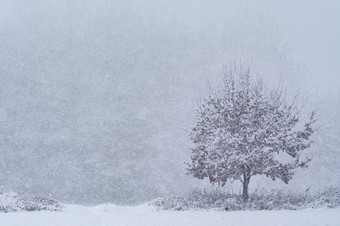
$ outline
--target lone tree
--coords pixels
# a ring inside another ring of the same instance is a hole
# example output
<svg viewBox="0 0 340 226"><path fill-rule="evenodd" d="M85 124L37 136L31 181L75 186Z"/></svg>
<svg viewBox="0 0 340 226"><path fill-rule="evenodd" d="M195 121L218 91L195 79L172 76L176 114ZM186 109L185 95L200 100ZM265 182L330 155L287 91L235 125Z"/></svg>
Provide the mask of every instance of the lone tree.
<svg viewBox="0 0 340 226"><path fill-rule="evenodd" d="M315 122L315 112L311 112L305 123L300 123L301 113L295 102L288 104L282 89L267 89L260 79L253 80L250 69L243 69L234 67L224 73L223 85L215 92L210 92L209 96L203 99L196 113L196 124L191 128L190 137L194 145L191 149L191 161L188 165L188 173L199 179L209 178L211 183L217 183L224 186L227 181L239 180L243 185L243 199L248 200L248 187L251 177L255 175L265 175L274 180L278 178L287 184L298 167L307 167L311 159L307 158L301 161L300 153L304 150L309 148L312 142L310 138L314 131L312 127ZM291 157L288 162L285 155Z"/></svg>

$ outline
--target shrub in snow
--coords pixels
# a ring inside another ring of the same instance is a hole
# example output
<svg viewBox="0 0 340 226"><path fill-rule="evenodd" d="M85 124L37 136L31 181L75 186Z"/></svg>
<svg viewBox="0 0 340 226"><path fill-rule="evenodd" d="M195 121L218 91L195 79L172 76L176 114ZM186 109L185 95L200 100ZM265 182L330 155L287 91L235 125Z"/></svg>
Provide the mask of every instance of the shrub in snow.
<svg viewBox="0 0 340 226"><path fill-rule="evenodd" d="M310 207L314 208L323 207L334 208L338 208L340 205L340 189L336 188L329 188L318 192L314 195L314 199L310 206Z"/></svg>
<svg viewBox="0 0 340 226"><path fill-rule="evenodd" d="M4 212L27 211L39 211L43 210L52 211L61 211L63 207L61 203L56 200L42 196L36 196L25 194L18 194L11 192L9 193L0 193L0 212Z"/></svg>
<svg viewBox="0 0 340 226"><path fill-rule="evenodd" d="M248 187L251 177L257 175L265 175L273 180L279 179L286 183L292 179L296 169L300 167L304 168L308 166L310 159L302 159L300 155L302 151L309 148L312 142L310 138L314 132L313 125L315 121L315 112L312 112L307 121L301 123L301 113L295 103L287 103L284 93L281 89L268 90L261 80L254 81L251 76L250 70L236 67L225 73L222 87L215 92L211 92L207 98L202 99L202 102L196 112L196 123L191 129L190 137L194 145L191 149L191 161L188 165L188 173L199 179L209 178L210 182L224 186L227 181L239 180L243 185L243 199L248 200ZM279 159L279 154L292 160L283 162Z"/></svg>
<svg viewBox="0 0 340 226"><path fill-rule="evenodd" d="M227 192L217 189L209 191L196 189L191 191L185 195L181 196L172 197L158 198L149 204L155 206L159 209L166 210L186 210L209 209L230 211L245 210L279 210L283 209L290 210L295 210L309 208L320 208L324 207L329 208L336 208L340 207L340 188L325 188L324 190L311 194L307 191L302 193L285 192L281 190L261 191L256 191L249 195L249 200L245 202L242 195Z"/></svg>

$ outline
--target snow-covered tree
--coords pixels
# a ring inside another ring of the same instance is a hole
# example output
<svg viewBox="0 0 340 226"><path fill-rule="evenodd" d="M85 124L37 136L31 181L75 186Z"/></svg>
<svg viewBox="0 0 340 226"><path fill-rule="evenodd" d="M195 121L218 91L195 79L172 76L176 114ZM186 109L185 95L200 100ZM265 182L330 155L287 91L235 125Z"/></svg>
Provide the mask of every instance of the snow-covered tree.
<svg viewBox="0 0 340 226"><path fill-rule="evenodd" d="M243 185L243 199L248 200L248 187L251 177L255 175L265 175L274 180L278 178L287 184L298 167L307 167L310 159L299 157L302 151L309 148L312 142L310 138L314 131L313 126L315 122L315 112L311 112L305 123L300 123L302 117L301 108L297 106L296 102L288 103L285 93L280 89L268 89L260 79L254 79L249 68L233 67L224 73L223 85L216 91L209 94L207 98L203 99L196 113L196 124L191 128L190 137L194 145L191 149L191 161L188 165L188 173L199 179L209 178L211 183L217 183L224 186L227 181L239 180ZM287 159L284 155L292 157Z"/></svg>

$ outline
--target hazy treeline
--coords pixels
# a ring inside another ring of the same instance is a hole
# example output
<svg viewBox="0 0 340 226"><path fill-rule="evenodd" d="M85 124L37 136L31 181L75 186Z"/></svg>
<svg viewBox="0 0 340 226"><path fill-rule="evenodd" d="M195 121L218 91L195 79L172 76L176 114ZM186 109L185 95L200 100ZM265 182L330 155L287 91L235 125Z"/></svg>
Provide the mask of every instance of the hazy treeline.
<svg viewBox="0 0 340 226"><path fill-rule="evenodd" d="M3 190L26 191L40 193L51 193L62 201L94 203L104 202L135 203L166 193L179 191L194 185L195 181L185 174L184 163L188 157L188 140L187 131L192 122L197 100L205 94L207 80L213 85L221 80L222 65L241 61L247 63L252 62L256 72L271 83L283 79L291 90L306 88L302 96L310 93L309 80L289 57L280 38L279 31L271 17L247 1L241 3L219 1L209 4L199 1L125 1L91 0L33 1L14 0L1 2L0 31L0 184ZM311 98L333 108L319 111L326 114L330 123L334 119L336 123L327 124L315 140L319 143L314 150L322 148L324 160L316 157L320 155L315 153L316 165L302 176L308 182L313 183L314 177L319 180L340 171L335 159L329 160L330 155L339 150L339 114L338 93L332 99L327 96ZM333 183L340 183L338 178Z"/></svg>

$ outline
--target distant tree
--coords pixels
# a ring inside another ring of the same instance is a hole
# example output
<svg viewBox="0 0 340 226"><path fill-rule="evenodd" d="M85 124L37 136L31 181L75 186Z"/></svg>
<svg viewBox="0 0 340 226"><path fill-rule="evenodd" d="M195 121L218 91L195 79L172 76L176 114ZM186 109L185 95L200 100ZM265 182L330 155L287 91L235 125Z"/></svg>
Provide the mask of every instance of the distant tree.
<svg viewBox="0 0 340 226"><path fill-rule="evenodd" d="M312 142L310 138L314 131L312 127L315 122L315 112L312 112L304 124L299 123L301 119L301 108L297 107L294 100L291 104L287 103L285 95L282 89L268 89L260 79L253 79L250 68L234 67L225 72L222 86L216 92L211 91L207 98L203 99L196 113L196 124L191 128L190 137L194 145L191 149L191 161L188 165L188 173L199 179L209 178L211 183L217 183L224 186L227 181L239 180L243 185L243 199L248 200L248 187L251 177L255 175L265 175L274 180L278 178L286 183L290 180L298 167L307 167L311 159L307 158L301 161L300 153L304 150L309 148ZM292 157L292 161L287 161L284 155Z"/></svg>

